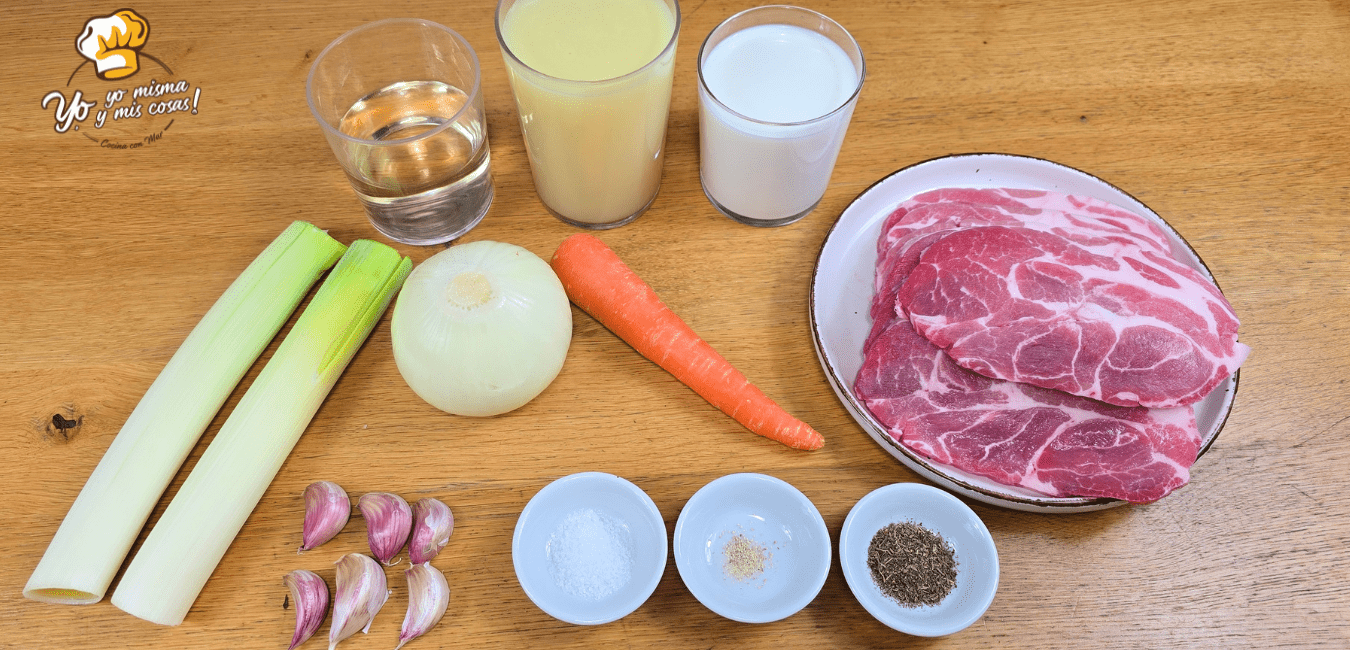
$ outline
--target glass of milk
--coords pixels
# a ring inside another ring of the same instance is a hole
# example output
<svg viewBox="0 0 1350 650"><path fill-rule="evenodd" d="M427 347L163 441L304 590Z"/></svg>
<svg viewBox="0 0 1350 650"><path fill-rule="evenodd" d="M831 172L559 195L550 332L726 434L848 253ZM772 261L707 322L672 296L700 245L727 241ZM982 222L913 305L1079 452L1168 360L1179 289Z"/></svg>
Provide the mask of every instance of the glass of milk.
<svg viewBox="0 0 1350 650"><path fill-rule="evenodd" d="M700 123L700 176L705 193L718 211L739 222L756 226L782 226L797 221L814 209L824 194L864 80L865 66L859 45L843 27L826 16L807 9L787 6L762 6L738 13L717 26L704 41L698 58Z"/></svg>
<svg viewBox="0 0 1350 650"><path fill-rule="evenodd" d="M602 229L620 226L639 216L654 200L660 184L680 16L678 0L500 0L496 13L496 32L516 102L535 187L544 205L561 221L584 228Z"/></svg>

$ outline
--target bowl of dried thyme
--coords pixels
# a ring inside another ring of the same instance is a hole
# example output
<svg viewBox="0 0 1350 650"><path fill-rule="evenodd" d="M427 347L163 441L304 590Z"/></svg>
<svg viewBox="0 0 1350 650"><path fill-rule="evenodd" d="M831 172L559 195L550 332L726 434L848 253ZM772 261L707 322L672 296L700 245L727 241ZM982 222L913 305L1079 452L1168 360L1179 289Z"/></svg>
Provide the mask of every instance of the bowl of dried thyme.
<svg viewBox="0 0 1350 650"><path fill-rule="evenodd" d="M881 487L864 496L850 511L840 532L839 555L845 579L857 599L872 616L891 628L914 636L936 637L958 632L980 619L991 604L998 586L999 570L997 551L991 535L976 513L956 497L939 489L919 483L901 483Z"/></svg>
<svg viewBox="0 0 1350 650"><path fill-rule="evenodd" d="M715 613L732 620L748 623L766 623L789 617L810 603L823 587L831 564L832 546L826 525L818 510L802 492L780 479L763 474L741 473L720 477L697 491L683 507L676 523L672 546L681 579L696 599Z"/></svg>

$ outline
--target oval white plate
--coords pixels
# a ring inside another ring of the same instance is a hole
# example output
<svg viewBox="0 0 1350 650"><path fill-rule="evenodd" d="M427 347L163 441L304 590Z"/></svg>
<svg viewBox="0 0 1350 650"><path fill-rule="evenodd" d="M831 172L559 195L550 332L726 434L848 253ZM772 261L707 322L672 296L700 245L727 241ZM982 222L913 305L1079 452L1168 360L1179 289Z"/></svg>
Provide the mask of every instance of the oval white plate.
<svg viewBox="0 0 1350 650"><path fill-rule="evenodd" d="M1002 485L922 457L892 439L853 394L852 385L863 360L862 345L871 326L870 314L876 259L876 243L884 218L901 202L921 192L947 187L1006 188L1036 189L1097 198L1125 208L1156 222L1168 236L1180 260L1213 281L1213 276L1189 243L1155 212L1120 189L1087 173L1043 159L1003 154L961 154L933 159L898 170L862 192L845 210L825 238L813 273L809 312L814 345L831 386L854 419L885 450L922 476L951 491L993 505L1034 512L1075 512L1097 510L1126 503L1112 498L1049 497L1021 488ZM1220 432L1231 410L1239 380L1237 371L1194 406L1197 424L1202 438L1199 454L1203 456Z"/></svg>
<svg viewBox="0 0 1350 650"><path fill-rule="evenodd" d="M881 487L863 497L850 511L841 529L839 547L840 562L846 581L861 605L879 621L896 630L916 636L935 637L958 632L980 619L993 601L999 583L999 564L996 546L987 528L971 508L947 492L920 483L900 483ZM876 532L889 524L912 521L939 535L952 547L957 561L957 580L952 592L936 606L903 607L885 595L873 580L867 563L869 546Z"/></svg>
<svg viewBox="0 0 1350 650"><path fill-rule="evenodd" d="M824 585L831 562L831 542L825 522L812 502L796 488L777 478L761 474L745 473L726 475L705 485L690 498L678 517L672 544L678 571L688 590L707 608L728 619L748 623L765 623L789 617L812 601ZM739 579L725 575L723 547L738 533L764 547L770 553L762 573Z"/></svg>
<svg viewBox="0 0 1350 650"><path fill-rule="evenodd" d="M660 512L647 494L631 482L608 473L586 472L562 477L547 485L532 497L519 517L512 540L512 559L518 581L528 597L544 612L562 621L580 625L596 625L614 621L634 611L649 598L659 583L667 562L666 528ZM550 537L570 513L587 508L611 518L629 531L632 543L630 580L621 588L603 599L590 600L571 595L556 583L550 571L549 549Z"/></svg>

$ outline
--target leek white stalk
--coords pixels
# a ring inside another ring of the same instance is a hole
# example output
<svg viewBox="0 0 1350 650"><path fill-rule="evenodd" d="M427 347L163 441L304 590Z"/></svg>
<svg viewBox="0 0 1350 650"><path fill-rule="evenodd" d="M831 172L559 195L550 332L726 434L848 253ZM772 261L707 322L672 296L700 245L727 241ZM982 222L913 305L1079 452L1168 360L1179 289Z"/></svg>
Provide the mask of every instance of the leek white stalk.
<svg viewBox="0 0 1350 650"><path fill-rule="evenodd" d="M321 274L336 262L346 248L311 224L297 221L279 235L238 277L196 325L137 404L75 500L24 589L24 596L39 601L66 604L88 604L100 601L157 502L213 418L249 368L282 327Z"/></svg>
<svg viewBox="0 0 1350 650"><path fill-rule="evenodd" d="M164 625L179 624L334 384L374 327L410 271L411 262L386 245L360 239L351 245L222 427L133 558L112 597L113 605L138 617Z"/></svg>

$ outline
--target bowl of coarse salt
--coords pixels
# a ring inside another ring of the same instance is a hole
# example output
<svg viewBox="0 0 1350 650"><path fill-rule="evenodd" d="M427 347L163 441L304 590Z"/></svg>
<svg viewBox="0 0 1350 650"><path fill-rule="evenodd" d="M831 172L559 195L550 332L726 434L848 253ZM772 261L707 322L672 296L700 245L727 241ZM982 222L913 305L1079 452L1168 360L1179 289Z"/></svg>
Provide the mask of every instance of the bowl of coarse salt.
<svg viewBox="0 0 1350 650"><path fill-rule="evenodd" d="M651 498L633 483L608 473L588 472L561 477L543 488L527 504L516 523L512 543L512 558L516 575L524 592L543 612L565 622L581 625L597 625L620 619L638 608L651 596L660 580L667 561L666 527L662 516Z"/></svg>
<svg viewBox="0 0 1350 650"><path fill-rule="evenodd" d="M879 621L895 630L916 636L935 637L955 633L980 620L992 602L999 582L998 553L988 530L973 509L946 491L918 483L900 483L881 487L861 498L849 513L840 532L839 557L846 582L862 606Z"/></svg>
<svg viewBox="0 0 1350 650"><path fill-rule="evenodd" d="M745 473L722 476L699 489L682 508L674 531L673 546L678 572L689 591L707 608L728 619L748 623L765 623L780 620L798 612L815 598L825 582L831 562L831 542L825 522L812 502L793 486L777 478L761 474Z"/></svg>

